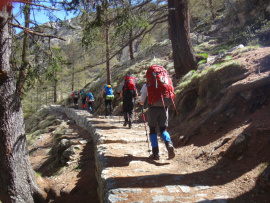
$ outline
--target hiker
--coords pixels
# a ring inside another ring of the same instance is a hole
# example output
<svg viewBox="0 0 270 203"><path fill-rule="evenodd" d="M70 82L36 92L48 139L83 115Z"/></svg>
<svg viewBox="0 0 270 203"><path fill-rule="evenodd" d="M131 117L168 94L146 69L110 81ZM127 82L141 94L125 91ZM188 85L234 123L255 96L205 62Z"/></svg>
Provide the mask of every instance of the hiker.
<svg viewBox="0 0 270 203"><path fill-rule="evenodd" d="M112 115L113 109L112 102L114 98L113 90L112 89L111 85L105 85L104 89L102 93L103 100L105 101L105 116L108 116L108 104L110 107L110 115Z"/></svg>
<svg viewBox="0 0 270 203"><path fill-rule="evenodd" d="M76 89L74 92L73 90L72 96L73 104L75 105L75 109L78 109L78 105L79 93Z"/></svg>
<svg viewBox="0 0 270 203"><path fill-rule="evenodd" d="M141 91L142 95L140 101L141 108L143 106L146 98L148 95L148 123L150 130L150 140L152 147L152 153L151 157L155 160L159 160L159 150L158 143L157 134L155 126L158 124L161 136L165 144L166 148L168 152L168 158L171 159L175 157L175 154L173 144L171 140L170 135L167 131L168 121L168 107L173 101L175 96L174 91L171 80L168 73L165 68L157 65L151 65L148 69L146 73L147 85L142 87Z"/></svg>
<svg viewBox="0 0 270 203"><path fill-rule="evenodd" d="M128 123L129 127L130 128L132 127L133 115L133 111L135 103L135 99L138 95L137 96L137 91L135 81L135 77L130 74L128 74L125 76L125 80L124 85L120 94L120 98L123 98L123 106L124 118L125 120L123 126L127 126Z"/></svg>
<svg viewBox="0 0 270 203"><path fill-rule="evenodd" d="M87 93L86 95L85 89L83 89L80 91L80 95L82 102L82 108L85 109L85 108L86 104L85 106L86 101Z"/></svg>
<svg viewBox="0 0 270 203"><path fill-rule="evenodd" d="M89 93L88 91L86 100L88 104L88 110L91 112L95 111L94 110L94 96L90 91Z"/></svg>

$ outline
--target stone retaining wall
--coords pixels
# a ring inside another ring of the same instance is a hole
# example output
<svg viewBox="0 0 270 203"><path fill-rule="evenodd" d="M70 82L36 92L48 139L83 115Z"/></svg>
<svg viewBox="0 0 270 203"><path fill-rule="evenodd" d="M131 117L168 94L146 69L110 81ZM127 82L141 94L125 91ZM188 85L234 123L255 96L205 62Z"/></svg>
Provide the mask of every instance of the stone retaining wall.
<svg viewBox="0 0 270 203"><path fill-rule="evenodd" d="M90 134L93 140L95 148L95 155L96 175L96 179L98 183L98 193L100 201L101 202L107 201L103 199L107 196L107 190L105 184L105 180L103 177L104 161L104 155L102 147L99 147L99 145L102 141L102 134L101 134L95 129L93 124L90 122L90 118L87 118L87 116L83 116L84 111L80 110L76 110L71 108L67 108L55 105L52 105L51 108L54 111L60 112L66 114L69 118L73 120L82 128L88 131Z"/></svg>

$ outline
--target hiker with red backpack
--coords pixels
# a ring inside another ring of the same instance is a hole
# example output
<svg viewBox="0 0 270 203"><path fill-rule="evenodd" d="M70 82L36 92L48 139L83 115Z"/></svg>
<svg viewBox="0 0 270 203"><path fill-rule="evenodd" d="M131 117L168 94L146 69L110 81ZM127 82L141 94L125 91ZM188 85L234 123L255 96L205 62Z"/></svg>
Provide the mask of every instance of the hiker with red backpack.
<svg viewBox="0 0 270 203"><path fill-rule="evenodd" d="M75 109L78 109L78 105L79 93L76 89L72 94L73 105L74 104L75 105Z"/></svg>
<svg viewBox="0 0 270 203"><path fill-rule="evenodd" d="M127 126L128 123L130 129L131 128L132 128L133 115L133 111L135 104L135 100L138 95L137 96L137 91L135 82L135 78L133 75L129 74L128 73L125 77L125 80L124 85L120 94L120 98L123 98L123 106L124 118L125 120L123 126Z"/></svg>
<svg viewBox="0 0 270 203"><path fill-rule="evenodd" d="M102 93L103 100L105 101L105 117L108 116L108 106L110 106L110 115L112 115L113 109L112 102L114 98L113 90L112 89L111 85L105 85L104 89Z"/></svg>
<svg viewBox="0 0 270 203"><path fill-rule="evenodd" d="M140 101L142 107L146 98L148 95L148 123L150 130L150 140L152 147L152 153L151 157L155 160L159 160L159 149L156 128L154 127L158 124L161 136L165 144L166 148L168 152L168 159L173 159L175 156L174 147L169 134L167 130L168 122L168 106L174 103L175 94L174 93L174 88L172 82L168 73L166 69L161 66L157 65L151 65L148 69L146 73L147 83L145 87L144 85L140 93L142 93Z"/></svg>

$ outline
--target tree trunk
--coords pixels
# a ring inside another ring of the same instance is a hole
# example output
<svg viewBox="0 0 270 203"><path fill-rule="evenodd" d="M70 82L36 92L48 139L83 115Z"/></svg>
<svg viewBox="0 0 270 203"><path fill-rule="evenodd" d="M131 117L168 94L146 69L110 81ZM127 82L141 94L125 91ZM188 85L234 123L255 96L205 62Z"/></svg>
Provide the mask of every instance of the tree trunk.
<svg viewBox="0 0 270 203"><path fill-rule="evenodd" d="M19 73L19 78L17 84L17 90L19 91L18 93L20 96L21 97L23 93L23 88L26 76L26 71L28 64L27 55L29 44L28 32L24 31L23 40L22 58L22 64ZM26 4L24 8L25 24L25 28L29 28L30 20L30 4ZM28 1L31 2L31 0Z"/></svg>
<svg viewBox="0 0 270 203"><path fill-rule="evenodd" d="M129 34L129 41L130 39L129 45L130 59L133 60L134 58L133 42L133 40L131 40L133 36L132 32L132 28L131 27ZM129 0L129 7L130 11L131 9L132 4L131 6L131 0Z"/></svg>
<svg viewBox="0 0 270 203"><path fill-rule="evenodd" d="M209 0L209 3L210 11L212 15L212 19L215 20L216 18L215 12L213 7L212 0Z"/></svg>
<svg viewBox="0 0 270 203"><path fill-rule="evenodd" d="M74 66L72 66L72 93L74 90L74 84L75 72L74 74L75 69L74 71Z"/></svg>
<svg viewBox="0 0 270 203"><path fill-rule="evenodd" d="M110 85L111 83L111 78L110 63L110 53L109 42L110 44L109 39L109 26L110 25L106 24L105 32L107 33L105 33L106 37L106 59L107 75L107 84Z"/></svg>
<svg viewBox="0 0 270 203"><path fill-rule="evenodd" d="M58 102L57 101L57 81L54 81L54 94L53 99L54 97L54 103Z"/></svg>
<svg viewBox="0 0 270 203"><path fill-rule="evenodd" d="M26 203L38 202L37 198L40 199L41 192L39 190L35 179L35 175L31 165L26 146L26 138L24 128L23 114L21 106L20 99L16 94L16 81L14 72L13 72L9 63L11 52L11 30L8 25L8 21L11 17L11 13L12 9L11 4L7 5L1 4L0 9L0 127L0 161L1 165L0 170L0 199L3 203L16 202Z"/></svg>
<svg viewBox="0 0 270 203"><path fill-rule="evenodd" d="M57 71L54 69L53 76L54 80L53 78L53 102L56 103L57 101L57 90L58 80L56 79L57 75Z"/></svg>
<svg viewBox="0 0 270 203"><path fill-rule="evenodd" d="M133 40L131 40L132 38L132 29L131 29L129 34L129 38L130 40L129 45L130 59L133 60L134 58L133 44Z"/></svg>
<svg viewBox="0 0 270 203"><path fill-rule="evenodd" d="M36 97L37 95L36 100L36 111L38 111L39 105L39 98L38 100L39 92L39 87L37 84L37 88Z"/></svg>
<svg viewBox="0 0 270 203"><path fill-rule="evenodd" d="M192 45L190 39L190 22L189 17L188 0L168 0L169 16L170 35L172 44L173 54L174 65L176 76L176 78L180 78L191 70L196 69L197 65Z"/></svg>

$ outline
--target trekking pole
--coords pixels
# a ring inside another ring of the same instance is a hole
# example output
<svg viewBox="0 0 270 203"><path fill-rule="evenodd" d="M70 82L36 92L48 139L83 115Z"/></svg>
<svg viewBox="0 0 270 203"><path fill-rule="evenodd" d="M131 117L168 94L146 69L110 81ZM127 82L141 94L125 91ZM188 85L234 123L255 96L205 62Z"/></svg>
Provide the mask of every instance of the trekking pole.
<svg viewBox="0 0 270 203"><path fill-rule="evenodd" d="M148 146L148 151L150 155L151 150L149 146L149 141L148 136L146 123L145 116L143 110L143 106L141 106L142 113L145 127L146 134Z"/></svg>
<svg viewBox="0 0 270 203"><path fill-rule="evenodd" d="M135 105L135 109L134 107L135 115L135 121L137 124L138 121L136 109L136 102Z"/></svg>
<svg viewBox="0 0 270 203"><path fill-rule="evenodd" d="M121 102L122 102L120 97L120 107L119 118L119 125L120 123L121 111L122 107L122 103Z"/></svg>

